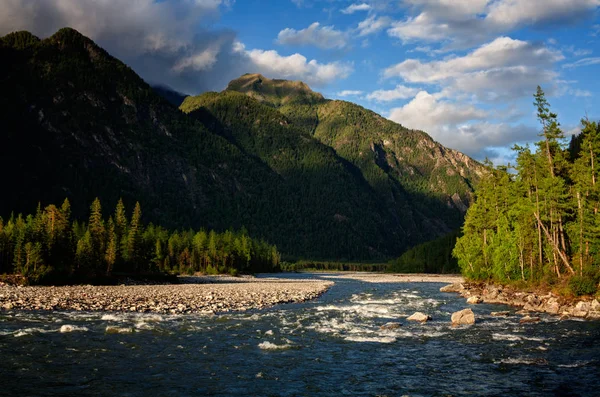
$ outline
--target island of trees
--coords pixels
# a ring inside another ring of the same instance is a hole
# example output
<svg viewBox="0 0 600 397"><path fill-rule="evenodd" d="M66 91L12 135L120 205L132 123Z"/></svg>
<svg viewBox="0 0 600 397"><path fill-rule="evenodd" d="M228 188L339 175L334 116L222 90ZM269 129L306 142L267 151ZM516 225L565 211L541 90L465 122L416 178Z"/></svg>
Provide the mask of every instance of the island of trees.
<svg viewBox="0 0 600 397"><path fill-rule="evenodd" d="M583 120L582 133L572 139L570 145L566 145L564 134L557 120L557 115L551 111L542 89L538 87L534 101L541 126L541 139L534 148L515 146L516 165L493 168L477 189L475 201L467 213L462 236L458 239L453 252L464 275L473 280L489 280L502 283L517 282L525 286L544 285L553 287L568 294L580 295L596 293L600 280L600 185L598 179L600 152L600 129L597 122Z"/></svg>
<svg viewBox="0 0 600 397"><path fill-rule="evenodd" d="M72 220L70 203L66 198L61 206L49 205L42 209L39 205L35 214L25 215L12 215L6 220L0 219L0 274L19 274L29 283L107 282L124 275L131 276L203 272L208 274L223 273L231 274L275 271L279 270L280 254L275 247L261 240L250 238L245 230L219 232L202 230L170 231L156 225L142 223L141 205L137 202L129 219L122 199L117 203L114 214L107 218L103 217L100 199L91 203L89 221Z"/></svg>

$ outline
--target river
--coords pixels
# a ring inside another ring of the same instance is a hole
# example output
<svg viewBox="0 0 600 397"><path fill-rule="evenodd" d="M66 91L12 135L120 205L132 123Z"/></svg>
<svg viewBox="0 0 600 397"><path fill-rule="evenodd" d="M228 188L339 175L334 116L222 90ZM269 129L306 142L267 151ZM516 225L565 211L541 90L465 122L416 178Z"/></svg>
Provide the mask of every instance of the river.
<svg viewBox="0 0 600 397"><path fill-rule="evenodd" d="M505 306L484 304L471 306L478 320L473 326L451 327L450 314L468 306L458 294L439 292L440 283L371 283L339 277L334 274L299 274L284 277L318 277L337 282L329 291L317 300L305 303L282 305L266 310L212 316L77 312L0 312L0 395L37 396L63 395L166 396L204 395L219 396L516 396L600 396L600 322L574 320L560 321L555 317L543 315L540 323L519 325L520 316L492 317L491 311L516 310ZM434 319L424 324L407 322L406 317L416 311L426 312ZM383 331L380 325L398 321L402 327Z"/></svg>

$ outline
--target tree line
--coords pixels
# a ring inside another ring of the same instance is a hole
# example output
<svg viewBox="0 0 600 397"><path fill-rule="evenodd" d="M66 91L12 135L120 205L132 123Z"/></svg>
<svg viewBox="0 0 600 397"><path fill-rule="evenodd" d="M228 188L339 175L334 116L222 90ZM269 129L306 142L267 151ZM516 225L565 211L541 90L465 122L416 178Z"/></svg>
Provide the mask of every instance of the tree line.
<svg viewBox="0 0 600 397"><path fill-rule="evenodd" d="M39 204L35 214L23 215L12 215L4 221L0 216L0 274L20 274L30 283L77 282L99 280L120 275L138 275L164 273L170 274L203 272L211 274L226 273L230 274L273 271L279 270L280 255L276 247L260 240L250 238L245 229L235 232L230 230L220 233L214 231L198 230L171 231L153 224L143 225L141 206L137 202L129 218L123 201L119 199L113 214L107 218L103 215L100 200L96 197L91 206L88 222L72 220L70 202L66 198L60 207L49 205L42 209Z"/></svg>
<svg viewBox="0 0 600 397"><path fill-rule="evenodd" d="M559 286L576 295L593 294L598 290L600 278L600 186L598 179L600 152L600 128L598 123L583 119L581 134L571 140L571 144L567 145L556 114L550 111L550 106L542 89L538 86L534 103L541 126L541 139L534 148L515 146L517 165L492 168L477 190L476 200L467 212L462 237L458 239L453 252L463 273L470 279L509 282L517 281L529 285L543 284Z"/></svg>
<svg viewBox="0 0 600 397"><path fill-rule="evenodd" d="M440 274L459 273L460 271L457 260L452 254L457 238L461 236L461 230L456 230L439 238L416 246L406 251L399 257L389 262L387 271L398 273L421 273Z"/></svg>

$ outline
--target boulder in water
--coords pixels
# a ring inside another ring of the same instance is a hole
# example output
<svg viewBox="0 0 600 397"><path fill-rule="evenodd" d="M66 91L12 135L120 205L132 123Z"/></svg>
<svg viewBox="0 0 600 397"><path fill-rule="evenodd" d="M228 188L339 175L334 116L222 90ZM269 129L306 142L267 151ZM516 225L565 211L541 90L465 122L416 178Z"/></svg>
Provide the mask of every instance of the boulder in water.
<svg viewBox="0 0 600 397"><path fill-rule="evenodd" d="M461 292L464 288L462 284L460 283L453 283L440 288L440 292L457 292L455 293Z"/></svg>
<svg viewBox="0 0 600 397"><path fill-rule="evenodd" d="M550 297L543 305L543 310L548 313L553 314L558 314L560 309L560 305L556 297Z"/></svg>
<svg viewBox="0 0 600 397"><path fill-rule="evenodd" d="M520 324L532 323L536 323L540 321L540 317L536 317L526 316L524 317L519 320Z"/></svg>
<svg viewBox="0 0 600 397"><path fill-rule="evenodd" d="M388 322L388 323L381 325L380 328L382 330L389 330L396 329L401 327L401 324L396 322Z"/></svg>
<svg viewBox="0 0 600 397"><path fill-rule="evenodd" d="M465 309L460 311L459 311L452 314L451 319L453 325L463 325L474 324L475 322L475 317L473 311L470 309Z"/></svg>
<svg viewBox="0 0 600 397"><path fill-rule="evenodd" d="M491 315L495 317L506 317L510 315L510 312L508 311L500 311L496 312L491 312Z"/></svg>
<svg viewBox="0 0 600 397"><path fill-rule="evenodd" d="M582 301L578 302L573 310L572 314L577 317L586 317L588 314L591 308L591 304L588 302L587 302Z"/></svg>
<svg viewBox="0 0 600 397"><path fill-rule="evenodd" d="M468 304L478 304L482 302L482 299L478 296L472 296L468 298L467 301Z"/></svg>
<svg viewBox="0 0 600 397"><path fill-rule="evenodd" d="M431 319L431 317L430 316L420 312L415 312L415 313L406 319L409 321L425 322Z"/></svg>

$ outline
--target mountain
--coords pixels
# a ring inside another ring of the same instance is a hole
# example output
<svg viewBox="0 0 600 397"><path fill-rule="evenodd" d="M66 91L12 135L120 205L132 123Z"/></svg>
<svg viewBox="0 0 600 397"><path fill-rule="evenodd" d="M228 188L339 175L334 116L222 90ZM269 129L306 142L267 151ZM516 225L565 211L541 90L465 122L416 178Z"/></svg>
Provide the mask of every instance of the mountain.
<svg viewBox="0 0 600 397"><path fill-rule="evenodd" d="M183 102L187 95L174 90L168 86L158 85L151 86L157 94L161 96L175 106L179 107Z"/></svg>
<svg viewBox="0 0 600 397"><path fill-rule="evenodd" d="M187 97L180 108L245 151L261 159L270 167L280 172L283 166L288 173L301 168L298 159L317 158L314 154L317 148L327 148L352 177L348 177L376 203L376 209L369 208L366 201L360 206L373 216L381 215L380 228L385 231L385 240L397 251L440 236L459 227L466 210L473 197L473 187L485 171L482 165L460 152L443 147L424 132L407 129L355 104L343 101L327 100L321 95L312 91L304 83L270 79L258 74L248 74L232 81L222 93L207 93L194 97ZM340 213L341 217L355 224L362 221L356 206L350 206L353 210ZM310 179L296 182L300 191L306 185L317 186L319 182ZM282 161L280 152L288 153L288 158Z"/></svg>
<svg viewBox="0 0 600 397"><path fill-rule="evenodd" d="M89 203L97 196L110 207L122 196L130 209L134 201L140 200L146 221L158 222L168 227L247 228L250 234L274 243L289 258L379 260L398 255L412 245L435 238L459 226L484 167L466 156L440 145L423 132L409 130L357 105L346 102L327 100L303 83L269 79L257 74L247 74L231 82L225 91L186 98L178 109L127 67L80 33L66 27L44 41L26 32L12 33L0 39L0 58L9 61L0 63L0 83L3 89L0 105L0 177L8 194L0 195L0 215L7 216L12 211L28 212L39 203L59 202L67 196L74 203ZM87 208L73 207L74 214L87 214Z"/></svg>

